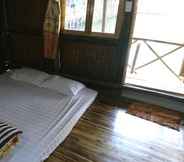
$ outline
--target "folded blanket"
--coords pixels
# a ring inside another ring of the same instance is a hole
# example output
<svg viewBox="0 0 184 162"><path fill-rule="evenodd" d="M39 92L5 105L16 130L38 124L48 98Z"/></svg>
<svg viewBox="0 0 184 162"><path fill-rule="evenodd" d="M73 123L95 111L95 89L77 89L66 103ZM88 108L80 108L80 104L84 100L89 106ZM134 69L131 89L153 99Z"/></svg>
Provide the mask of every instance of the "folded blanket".
<svg viewBox="0 0 184 162"><path fill-rule="evenodd" d="M15 127L5 122L0 122L0 159L7 155L15 146L19 141L19 135L23 132L21 131Z"/></svg>

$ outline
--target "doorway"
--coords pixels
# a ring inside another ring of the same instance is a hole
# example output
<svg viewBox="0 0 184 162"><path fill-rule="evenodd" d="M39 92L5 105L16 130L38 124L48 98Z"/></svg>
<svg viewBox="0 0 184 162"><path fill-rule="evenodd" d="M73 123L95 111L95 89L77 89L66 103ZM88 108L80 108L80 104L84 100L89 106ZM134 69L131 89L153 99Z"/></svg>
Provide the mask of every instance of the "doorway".
<svg viewBox="0 0 184 162"><path fill-rule="evenodd" d="M125 83L130 85L162 91L170 93L184 96L184 22L182 20L184 13L184 0L138 0L137 9L135 13L135 20L133 32L131 40L131 44L126 74Z"/></svg>

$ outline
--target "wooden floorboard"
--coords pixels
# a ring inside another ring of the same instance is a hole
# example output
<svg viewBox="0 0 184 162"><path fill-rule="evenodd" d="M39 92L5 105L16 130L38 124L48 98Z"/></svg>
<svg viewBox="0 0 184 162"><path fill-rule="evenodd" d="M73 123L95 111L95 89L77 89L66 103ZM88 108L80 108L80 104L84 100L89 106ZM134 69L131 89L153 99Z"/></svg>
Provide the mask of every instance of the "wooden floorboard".
<svg viewBox="0 0 184 162"><path fill-rule="evenodd" d="M124 109L116 107L109 106L99 103L95 103L90 107L80 120L67 138L55 151L45 162L184 162L184 128L181 128L180 132L174 130L133 116L126 113Z"/></svg>

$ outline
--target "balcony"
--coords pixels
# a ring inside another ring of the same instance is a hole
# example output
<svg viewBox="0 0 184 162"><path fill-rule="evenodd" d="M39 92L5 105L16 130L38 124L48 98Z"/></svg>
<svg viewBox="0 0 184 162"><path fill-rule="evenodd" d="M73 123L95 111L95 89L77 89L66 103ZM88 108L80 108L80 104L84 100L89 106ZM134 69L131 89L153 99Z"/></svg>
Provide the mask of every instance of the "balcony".
<svg viewBox="0 0 184 162"><path fill-rule="evenodd" d="M127 84L146 88L156 90L172 93L177 95L184 96L184 21L182 21L184 13L183 7L184 5L184 1L178 0L161 0L137 0L137 9L134 13L135 19L134 28L132 36L132 44L129 51L129 57L125 82Z"/></svg>
<svg viewBox="0 0 184 162"><path fill-rule="evenodd" d="M148 39L142 38L132 38L132 43L131 47L130 52L125 83L142 87L144 87L158 90L184 96L184 80L182 71L183 67L184 49L184 44L155 40Z"/></svg>

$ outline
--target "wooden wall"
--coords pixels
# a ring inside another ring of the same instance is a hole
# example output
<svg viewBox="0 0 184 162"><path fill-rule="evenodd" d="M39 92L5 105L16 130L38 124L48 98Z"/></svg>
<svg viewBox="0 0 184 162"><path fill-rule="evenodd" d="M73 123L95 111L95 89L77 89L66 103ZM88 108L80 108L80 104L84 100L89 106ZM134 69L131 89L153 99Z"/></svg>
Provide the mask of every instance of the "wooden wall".
<svg viewBox="0 0 184 162"><path fill-rule="evenodd" d="M44 16L46 8L47 2L49 0L33 0L29 1L23 0L6 0L7 4L8 22L8 29L11 35L11 42L9 42L10 48L14 49L13 50L12 57L14 57L16 61L22 65L32 66L33 67L37 67L41 65L43 53L43 41L42 32Z"/></svg>
<svg viewBox="0 0 184 162"><path fill-rule="evenodd" d="M0 1L0 54L2 51L2 46L1 48L2 42L2 27L3 21L2 14L3 16L2 9L2 1ZM0 60L1 58L1 53L0 55Z"/></svg>
<svg viewBox="0 0 184 162"><path fill-rule="evenodd" d="M125 14L121 33L119 39L108 39L98 38L83 36L75 36L66 34L62 35L61 40L60 46L61 50L61 64L62 62L61 74L75 79L83 81L85 83L89 83L94 85L120 89L122 86L122 81L124 69L126 61L128 45L129 31L129 27L131 23L131 14ZM13 49L12 56L18 63L29 66L33 67L37 67L42 65L43 57L43 42L42 31L44 15L46 7L48 0L33 0L29 1L23 0L6 0L8 8L8 18L9 30L11 34L11 41L8 45Z"/></svg>
<svg viewBox="0 0 184 162"><path fill-rule="evenodd" d="M63 74L72 78L81 80L82 81L96 85L112 88L122 88L122 83L125 66L127 59L127 54L130 31L129 27L131 24L131 14L125 14L121 33L119 39L109 39L79 36L69 35L64 34L61 43L61 50L62 74Z"/></svg>
<svg viewBox="0 0 184 162"><path fill-rule="evenodd" d="M2 70L2 66L4 65L2 65L4 60L3 49L3 4L1 0L0 2L0 72Z"/></svg>
<svg viewBox="0 0 184 162"><path fill-rule="evenodd" d="M3 13L2 12L2 1L0 1L0 33L2 30L2 24L3 18L2 17Z"/></svg>
<svg viewBox="0 0 184 162"><path fill-rule="evenodd" d="M100 40L93 41L85 40L81 38L77 38L74 40L72 40L66 36L64 39L62 46L62 55L61 59L62 65L62 71L63 73L74 77L79 78L84 81L89 81L94 82L98 84L107 84L113 86L115 86L115 84L118 80L117 76L119 75L119 69L121 61L117 58L121 58L121 54L119 50L117 41L107 40ZM89 39L91 38L86 38Z"/></svg>

